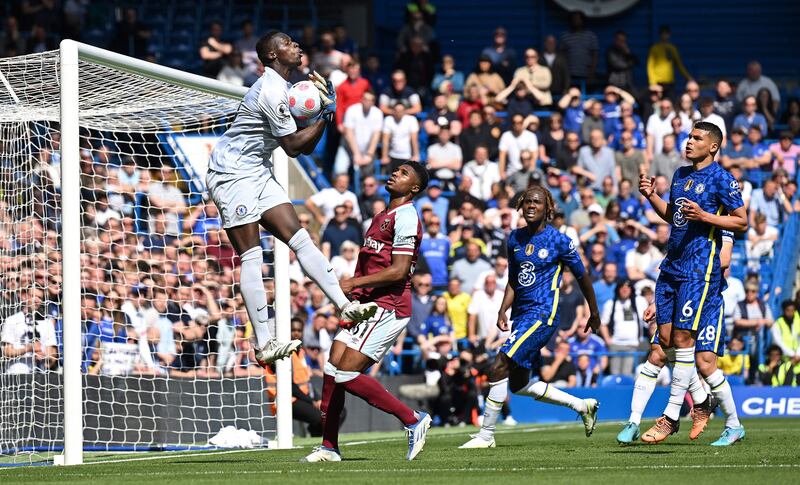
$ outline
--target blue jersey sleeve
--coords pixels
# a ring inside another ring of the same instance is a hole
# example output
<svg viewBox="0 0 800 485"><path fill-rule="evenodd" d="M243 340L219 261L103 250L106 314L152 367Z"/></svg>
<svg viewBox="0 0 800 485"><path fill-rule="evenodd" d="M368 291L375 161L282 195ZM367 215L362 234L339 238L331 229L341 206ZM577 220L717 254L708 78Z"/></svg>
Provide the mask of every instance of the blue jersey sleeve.
<svg viewBox="0 0 800 485"><path fill-rule="evenodd" d="M576 279L580 279L585 274L585 267L575 244L567 235L559 234L559 244L561 251L561 261L569 267Z"/></svg>
<svg viewBox="0 0 800 485"><path fill-rule="evenodd" d="M725 177L721 177L719 181L718 194L719 192L720 202L727 212L729 213L743 206L744 204L738 181L731 175L725 171Z"/></svg>

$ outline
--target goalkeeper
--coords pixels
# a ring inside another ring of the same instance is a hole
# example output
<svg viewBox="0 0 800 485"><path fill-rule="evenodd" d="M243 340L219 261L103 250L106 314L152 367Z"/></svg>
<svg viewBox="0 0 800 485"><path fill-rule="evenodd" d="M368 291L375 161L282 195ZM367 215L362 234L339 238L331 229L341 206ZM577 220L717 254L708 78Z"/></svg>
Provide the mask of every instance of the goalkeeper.
<svg viewBox="0 0 800 485"><path fill-rule="evenodd" d="M262 271L263 256L260 241L260 226L288 245L295 253L304 271L322 290L338 309L342 321L357 323L374 316L377 306L348 300L340 288L332 267L302 227L285 190L275 179L271 155L279 146L291 157L312 152L320 139L328 120L335 116L335 92L331 84L315 73L309 77L321 91L323 108L318 119L305 129L299 131L289 111L288 102L289 76L300 64L303 53L298 44L283 32L271 31L261 38L256 45L257 55L265 67L264 73L245 95L230 127L222 136L211 153L207 181L209 193L219 210L224 227L241 261L240 287L247 311L257 338L255 356L259 364L263 367L296 351L301 346L301 341L279 342L271 334L267 324L268 314Z"/></svg>

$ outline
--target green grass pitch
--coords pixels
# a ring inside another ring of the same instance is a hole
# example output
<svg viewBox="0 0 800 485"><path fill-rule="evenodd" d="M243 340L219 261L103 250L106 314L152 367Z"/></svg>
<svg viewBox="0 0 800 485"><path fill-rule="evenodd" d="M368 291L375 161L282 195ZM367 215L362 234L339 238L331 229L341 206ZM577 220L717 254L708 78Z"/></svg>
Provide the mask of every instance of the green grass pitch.
<svg viewBox="0 0 800 485"><path fill-rule="evenodd" d="M144 484L167 483L171 485L281 483L325 484L396 483L421 484L471 483L509 485L519 483L647 483L658 480L680 480L684 483L748 483L754 485L800 483L800 419L761 419L744 421L748 436L745 441L728 448L708 447L721 431L722 421L716 418L697 442L689 442L687 435L690 424L685 419L681 433L658 445L639 444L623 447L616 444L615 437L621 426L617 423L600 423L591 439L585 438L580 424L501 427L497 436L497 448L484 450L458 450L474 428L440 428L431 430L424 452L413 462L404 461L406 449L403 432L343 435L341 446L344 459L342 463L302 464L297 461L318 443L318 439L298 439L294 450L200 452L179 454L109 455L87 454L86 460L103 462L76 467L33 467L0 469L0 484ZM653 423L645 420L644 427Z"/></svg>

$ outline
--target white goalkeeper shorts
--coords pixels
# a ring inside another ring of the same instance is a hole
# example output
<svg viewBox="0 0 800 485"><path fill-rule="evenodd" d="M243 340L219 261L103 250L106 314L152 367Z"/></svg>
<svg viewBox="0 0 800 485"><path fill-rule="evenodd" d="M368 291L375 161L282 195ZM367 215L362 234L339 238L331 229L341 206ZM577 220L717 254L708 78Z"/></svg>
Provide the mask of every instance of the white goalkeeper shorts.
<svg viewBox="0 0 800 485"><path fill-rule="evenodd" d="M350 329L341 329L334 340L344 343L348 347L365 355L376 362L380 361L395 343L397 338L406 327L411 318L397 318L394 310L380 308L372 318Z"/></svg>
<svg viewBox="0 0 800 485"><path fill-rule="evenodd" d="M284 188L277 182L271 169L263 167L260 171L242 174L233 174L216 172L209 169L206 178L207 187L210 195L219 210L224 229L235 227L259 221L263 213L278 205L291 202Z"/></svg>

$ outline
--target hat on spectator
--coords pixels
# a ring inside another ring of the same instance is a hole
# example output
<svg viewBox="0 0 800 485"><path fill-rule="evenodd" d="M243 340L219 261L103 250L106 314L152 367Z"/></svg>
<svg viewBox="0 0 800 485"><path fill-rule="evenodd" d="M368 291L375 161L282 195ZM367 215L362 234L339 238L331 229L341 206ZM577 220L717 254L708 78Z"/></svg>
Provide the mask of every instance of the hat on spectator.
<svg viewBox="0 0 800 485"><path fill-rule="evenodd" d="M559 178L559 182L572 182L572 179L567 175L561 175Z"/></svg>
<svg viewBox="0 0 800 485"><path fill-rule="evenodd" d="M650 238L647 234L643 233L640 233L637 238L637 241L641 243L645 243L645 242L649 243L650 242Z"/></svg>
<svg viewBox="0 0 800 485"><path fill-rule="evenodd" d="M733 134L738 134L743 135L743 136L747 134L747 132L744 127L740 126L736 127L735 126L731 132Z"/></svg>
<svg viewBox="0 0 800 485"><path fill-rule="evenodd" d="M603 210L599 203L593 203L587 208L587 212L590 214L597 214L601 215L603 214Z"/></svg>
<svg viewBox="0 0 800 485"><path fill-rule="evenodd" d="M491 62L491 57L487 54L481 54L478 60L478 62Z"/></svg>
<svg viewBox="0 0 800 485"><path fill-rule="evenodd" d="M431 211L433 210L433 206L431 203L427 202L421 205L421 211L427 211L425 210Z"/></svg>
<svg viewBox="0 0 800 485"><path fill-rule="evenodd" d="M564 210L560 208L556 208L554 213L554 217L558 218L559 217L563 218L566 217Z"/></svg>
<svg viewBox="0 0 800 485"><path fill-rule="evenodd" d="M440 181L436 179L433 179L428 182L428 189L435 188L441 189L441 183Z"/></svg>
<svg viewBox="0 0 800 485"><path fill-rule="evenodd" d="M793 139L792 132L790 131L781 131L779 134L779 139L789 139L789 140Z"/></svg>

